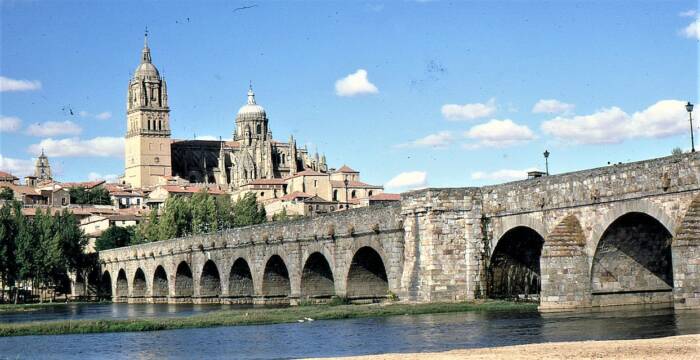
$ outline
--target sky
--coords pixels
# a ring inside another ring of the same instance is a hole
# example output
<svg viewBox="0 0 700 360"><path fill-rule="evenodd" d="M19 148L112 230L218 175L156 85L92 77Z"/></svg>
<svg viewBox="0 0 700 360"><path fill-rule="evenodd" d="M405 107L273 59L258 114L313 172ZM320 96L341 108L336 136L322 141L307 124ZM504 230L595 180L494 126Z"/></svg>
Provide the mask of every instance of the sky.
<svg viewBox="0 0 700 360"><path fill-rule="evenodd" d="M236 112L245 102L248 85L252 82L257 102L266 109L274 138L285 141L293 134L299 144L326 155L330 167L348 165L360 171L362 180L398 192L415 188L476 186L523 179L529 169L544 170L543 150L549 150L549 171L554 174L670 155L673 148L690 149L690 128L684 103L699 101L698 87L700 26L697 1L352 1L348 2L182 1L56 1L0 0L0 169L22 177L31 172L37 155L44 149L58 181L112 180L124 172L123 139L126 129L126 98L128 81L139 62L146 26L153 60L168 84L172 137L178 139L232 137Z"/></svg>

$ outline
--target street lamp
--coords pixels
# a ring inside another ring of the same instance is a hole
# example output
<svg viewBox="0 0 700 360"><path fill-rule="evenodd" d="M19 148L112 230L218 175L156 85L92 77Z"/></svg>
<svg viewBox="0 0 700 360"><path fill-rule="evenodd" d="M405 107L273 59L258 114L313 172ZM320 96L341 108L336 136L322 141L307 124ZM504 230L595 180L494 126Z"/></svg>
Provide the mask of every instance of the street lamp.
<svg viewBox="0 0 700 360"><path fill-rule="evenodd" d="M694 134L692 122L692 113L694 105L690 102L686 102L688 103L685 106L687 111L689 115L690 126L691 132L691 151L695 153L694 142Z"/></svg>
<svg viewBox="0 0 700 360"><path fill-rule="evenodd" d="M343 182L345 187L345 193L346 205L346 209L350 208L349 207L348 190L349 181L346 176Z"/></svg>
<svg viewBox="0 0 700 360"><path fill-rule="evenodd" d="M547 150L546 149L544 153L543 153L545 160L546 171L546 175L549 176L548 162L548 158L550 154L551 153Z"/></svg>

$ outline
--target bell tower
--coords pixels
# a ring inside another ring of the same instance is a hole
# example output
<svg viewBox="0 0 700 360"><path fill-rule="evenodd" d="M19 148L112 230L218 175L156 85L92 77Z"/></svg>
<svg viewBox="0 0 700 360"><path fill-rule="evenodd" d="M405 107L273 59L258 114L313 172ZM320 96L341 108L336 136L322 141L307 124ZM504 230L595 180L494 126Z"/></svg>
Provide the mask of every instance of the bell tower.
<svg viewBox="0 0 700 360"><path fill-rule="evenodd" d="M150 51L147 40L147 31L144 38L144 45L141 56L141 61L129 83L127 101L127 130L125 142L125 182L136 188L157 185L159 177L171 175L171 145L166 81L160 75L156 67L152 64Z"/></svg>

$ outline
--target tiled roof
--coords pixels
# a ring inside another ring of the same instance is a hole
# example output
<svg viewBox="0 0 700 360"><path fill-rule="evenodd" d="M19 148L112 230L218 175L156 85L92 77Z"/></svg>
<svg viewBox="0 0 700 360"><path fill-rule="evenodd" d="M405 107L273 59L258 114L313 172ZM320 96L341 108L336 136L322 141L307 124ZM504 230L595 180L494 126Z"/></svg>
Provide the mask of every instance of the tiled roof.
<svg viewBox="0 0 700 360"><path fill-rule="evenodd" d="M329 174L308 169L303 171L302 171L290 176L285 179L288 179L303 176L326 176Z"/></svg>
<svg viewBox="0 0 700 360"><path fill-rule="evenodd" d="M288 194L281 197L279 199L283 201L289 201L301 198L303 199L310 198L313 196L304 192L294 192L289 194Z"/></svg>
<svg viewBox="0 0 700 360"><path fill-rule="evenodd" d="M79 182L73 182L61 183L61 187L62 186L66 188L78 187L82 187L88 189L94 188L94 187L105 184L106 180L95 180L97 181Z"/></svg>
<svg viewBox="0 0 700 360"><path fill-rule="evenodd" d="M6 179L17 180L18 178L11 174L7 172L1 171L0 172L0 179Z"/></svg>
<svg viewBox="0 0 700 360"><path fill-rule="evenodd" d="M359 172L351 168L346 165L343 165L343 166L335 171L338 173L359 173Z"/></svg>
<svg viewBox="0 0 700 360"><path fill-rule="evenodd" d="M383 188L380 186L372 185L368 184L358 181L348 181L348 183L347 187L350 188ZM344 181L331 180L331 186L335 188L345 188L345 184Z"/></svg>
<svg viewBox="0 0 700 360"><path fill-rule="evenodd" d="M36 189L32 187L21 185L7 184L3 184L5 185L0 186L0 188L5 187L10 188L13 192L17 194L28 195L40 195L40 192Z"/></svg>
<svg viewBox="0 0 700 360"><path fill-rule="evenodd" d="M382 194L377 194L370 197L369 198L370 201L400 201L401 199L401 195L399 194L387 193L380 193Z"/></svg>
<svg viewBox="0 0 700 360"><path fill-rule="evenodd" d="M214 195L222 195L226 194L226 192L216 187L187 186L175 185L162 185L161 188L171 193L190 193L190 194L199 192L205 189L209 194Z"/></svg>

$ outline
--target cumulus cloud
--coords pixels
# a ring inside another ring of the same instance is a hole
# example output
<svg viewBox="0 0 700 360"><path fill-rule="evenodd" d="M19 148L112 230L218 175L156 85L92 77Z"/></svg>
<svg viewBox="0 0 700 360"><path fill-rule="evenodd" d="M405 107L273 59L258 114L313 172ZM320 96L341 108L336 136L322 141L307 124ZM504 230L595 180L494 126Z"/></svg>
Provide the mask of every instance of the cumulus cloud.
<svg viewBox="0 0 700 360"><path fill-rule="evenodd" d="M96 138L84 140L77 138L54 139L50 138L42 140L40 143L31 145L27 150L33 154L39 154L43 148L48 156L57 157L123 157L124 151L124 138L120 137L94 137Z"/></svg>
<svg viewBox="0 0 700 360"><path fill-rule="evenodd" d="M491 116L495 113L497 109L495 99L493 97L485 103L470 103L461 105L457 104L446 104L442 106L441 111L444 118L451 121L470 120Z"/></svg>
<svg viewBox="0 0 700 360"><path fill-rule="evenodd" d="M28 135L40 137L48 137L60 135L79 135L82 131L81 127L71 121L65 120L67 121L59 122L50 121L42 123L36 123L32 124L28 127L26 131Z"/></svg>
<svg viewBox="0 0 700 360"><path fill-rule="evenodd" d="M532 113L546 113L550 114L561 113L567 113L573 110L575 106L572 104L565 103L555 99L541 99L533 106Z"/></svg>
<svg viewBox="0 0 700 360"><path fill-rule="evenodd" d="M464 146L468 148L491 147L506 147L526 142L535 139L536 137L532 130L526 126L517 124L509 119L501 120L493 119L488 122L483 124L477 125L473 127L465 133L465 137L477 141L474 143L467 144Z"/></svg>
<svg viewBox="0 0 700 360"><path fill-rule="evenodd" d="M425 147L444 148L454 142L455 138L453 134L449 131L442 131L437 133L428 135L422 138L402 144L396 145L397 148L404 148Z"/></svg>
<svg viewBox="0 0 700 360"><path fill-rule="evenodd" d="M41 82L36 80L21 80L13 79L2 76L0 76L0 92L5 92L28 91L37 90L41 89Z"/></svg>
<svg viewBox="0 0 700 360"><path fill-rule="evenodd" d="M683 29L681 30L681 34L687 38L700 40L700 17L696 18L696 19Z"/></svg>
<svg viewBox="0 0 700 360"><path fill-rule="evenodd" d="M104 111L106 112L102 112L96 115L95 116L96 119L101 120L106 120L111 118L112 117L112 113L110 112Z"/></svg>
<svg viewBox="0 0 700 360"><path fill-rule="evenodd" d="M427 186L427 173L423 171L410 171L408 172L403 172L397 175L390 180L385 184L385 187L394 191L404 191L416 189L423 188Z"/></svg>
<svg viewBox="0 0 700 360"><path fill-rule="evenodd" d="M679 13L679 16L684 17L694 17L697 13L698 12L694 9L689 9L691 10L684 11Z"/></svg>
<svg viewBox="0 0 700 360"><path fill-rule="evenodd" d="M345 97L368 94L373 94L378 93L378 88L368 80L367 71L363 69L359 69L354 73L350 74L343 78L336 81L335 84L336 95Z"/></svg>
<svg viewBox="0 0 700 360"><path fill-rule="evenodd" d="M21 125L21 121L19 118L10 116L0 116L0 133L7 133L14 132L18 131Z"/></svg>
<svg viewBox="0 0 700 360"><path fill-rule="evenodd" d="M527 178L527 174L529 171L538 170L535 168L529 168L527 169L502 169L490 172L479 171L471 173L471 178L474 180L491 180L504 181L523 180Z"/></svg>
<svg viewBox="0 0 700 360"><path fill-rule="evenodd" d="M104 180L109 183L117 182L119 175L113 174L102 174L95 172L90 172L88 175L88 181Z"/></svg>
<svg viewBox="0 0 700 360"><path fill-rule="evenodd" d="M572 117L557 117L542 123L541 128L544 133L551 135L561 141L582 144L609 144L620 143L628 139L641 138L661 138L680 134L687 131L688 116L684 106L685 102L677 100L662 100L641 111L630 115L618 107L606 108L592 114Z"/></svg>
<svg viewBox="0 0 700 360"><path fill-rule="evenodd" d="M10 173L20 178L34 173L34 161L27 159L18 159L5 157L0 153L0 170Z"/></svg>

